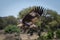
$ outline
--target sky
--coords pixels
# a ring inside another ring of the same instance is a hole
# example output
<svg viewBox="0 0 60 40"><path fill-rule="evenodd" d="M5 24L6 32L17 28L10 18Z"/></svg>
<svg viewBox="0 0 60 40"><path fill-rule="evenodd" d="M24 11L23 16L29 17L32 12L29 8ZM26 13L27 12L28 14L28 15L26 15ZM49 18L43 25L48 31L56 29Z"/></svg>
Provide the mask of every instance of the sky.
<svg viewBox="0 0 60 40"><path fill-rule="evenodd" d="M1 17L8 16L12 15L13 16L17 17L20 11L24 9L25 8L27 8L31 6L41 6L45 8L51 9L58 12L59 15L60 13L60 0L0 0L0 15Z"/></svg>

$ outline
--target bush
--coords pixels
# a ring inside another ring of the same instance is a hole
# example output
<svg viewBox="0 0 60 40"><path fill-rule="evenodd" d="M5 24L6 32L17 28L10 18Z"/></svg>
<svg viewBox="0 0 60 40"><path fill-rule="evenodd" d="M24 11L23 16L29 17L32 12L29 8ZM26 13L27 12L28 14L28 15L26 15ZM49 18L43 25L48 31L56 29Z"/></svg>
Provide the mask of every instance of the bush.
<svg viewBox="0 0 60 40"><path fill-rule="evenodd" d="M20 32L20 29L15 25L9 25L4 29L5 33L12 33L16 32L16 33Z"/></svg>
<svg viewBox="0 0 60 40"><path fill-rule="evenodd" d="M51 31L50 30L47 34L47 39L52 39L54 36L53 32Z"/></svg>
<svg viewBox="0 0 60 40"><path fill-rule="evenodd" d="M56 32L56 37L59 38L60 38L60 30L59 28Z"/></svg>
<svg viewBox="0 0 60 40"><path fill-rule="evenodd" d="M52 40L54 35L52 31L50 31L46 34L41 36L36 40Z"/></svg>

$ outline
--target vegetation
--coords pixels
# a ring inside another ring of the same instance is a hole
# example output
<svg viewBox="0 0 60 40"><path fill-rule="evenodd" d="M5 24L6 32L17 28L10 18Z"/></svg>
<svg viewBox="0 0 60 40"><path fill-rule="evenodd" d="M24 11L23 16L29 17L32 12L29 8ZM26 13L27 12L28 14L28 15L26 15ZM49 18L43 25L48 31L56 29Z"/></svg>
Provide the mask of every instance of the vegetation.
<svg viewBox="0 0 60 40"><path fill-rule="evenodd" d="M60 38L59 34L60 36L60 30L57 29L60 29L60 16L56 11L48 9L44 10L44 8L43 8L39 6L34 6L32 7L31 7L24 9L20 11L17 18L16 18L13 16L4 17L0 17L0 29L4 29L6 33L20 32L21 31L17 28L18 27L14 25L17 25L17 20L22 19L24 18L26 14L30 13L32 11L38 11L39 14L40 12L39 13L40 9L42 12L42 8L43 10L43 15L37 18L40 18L38 19L37 20L35 24L35 25L40 28L40 31L39 33L46 31L44 32L47 32L47 35L46 36L42 36L38 38L40 40L41 39L45 40L43 39L52 39L54 35L54 32L56 32L56 36L59 38ZM46 10L46 15L45 13ZM43 30L42 32L41 29Z"/></svg>
<svg viewBox="0 0 60 40"><path fill-rule="evenodd" d="M60 29L60 16L56 11L48 9L44 10L44 9L43 7L44 13L41 17L40 15L40 19L38 19L38 20L35 24L42 29L39 30L43 29L41 30L45 31L45 29L48 33L47 38L48 39L54 38L53 37L54 32L58 29ZM23 10L19 12L19 14L18 18L20 19L24 18L25 15L29 13L30 13L31 10L36 10L37 9L41 10L42 9L39 5L38 7L36 6L32 6L34 7L30 7ZM45 13L46 10L46 15Z"/></svg>
<svg viewBox="0 0 60 40"><path fill-rule="evenodd" d="M60 22L59 18L60 20L60 15L55 11L47 9L46 8L46 13L47 11L46 16L44 13L43 16L39 17L41 18L41 22L43 22L43 24L48 25L49 27L53 27L57 26L55 27L59 26ZM24 17L26 14L30 13L30 11L36 9L38 7L36 6L32 6L34 7L30 7L23 10L19 12L19 16L18 17L19 19ZM41 8L39 5L38 8ZM38 18L38 20L39 20L39 19ZM38 24L39 24L39 23L38 22Z"/></svg>
<svg viewBox="0 0 60 40"><path fill-rule="evenodd" d="M5 33L16 33L14 32L19 33L20 31L20 29L15 25L9 25L4 29L5 31Z"/></svg>
<svg viewBox="0 0 60 40"><path fill-rule="evenodd" d="M17 25L17 19L13 16L9 16L5 17L0 17L0 29L4 29L7 25Z"/></svg>
<svg viewBox="0 0 60 40"><path fill-rule="evenodd" d="M60 30L59 28L56 32L56 37L59 38L60 38Z"/></svg>

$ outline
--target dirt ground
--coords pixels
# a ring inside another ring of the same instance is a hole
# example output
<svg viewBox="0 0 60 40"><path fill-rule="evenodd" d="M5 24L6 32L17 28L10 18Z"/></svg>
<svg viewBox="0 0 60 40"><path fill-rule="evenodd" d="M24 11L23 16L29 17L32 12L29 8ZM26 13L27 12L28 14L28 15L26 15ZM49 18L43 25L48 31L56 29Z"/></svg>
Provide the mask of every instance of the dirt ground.
<svg viewBox="0 0 60 40"><path fill-rule="evenodd" d="M4 40L5 39L4 30L0 30L0 40Z"/></svg>
<svg viewBox="0 0 60 40"><path fill-rule="evenodd" d="M29 34L23 33L24 34L21 33L19 37L18 36L18 40L20 38L23 40L35 40L39 37L35 32L31 37ZM12 39L17 40L15 39L16 37L15 38L16 34L14 37L14 34L4 34L4 31L2 30L0 30L0 40L9 40L7 39L12 40L14 40ZM40 35L46 35L46 33L44 32ZM55 39L54 38L54 40L55 40Z"/></svg>
<svg viewBox="0 0 60 40"><path fill-rule="evenodd" d="M31 36L28 34L20 34L20 36L22 39L23 40L36 40L39 36L36 34L35 34Z"/></svg>
<svg viewBox="0 0 60 40"><path fill-rule="evenodd" d="M21 39L24 40L31 40L34 39L32 40L39 38L37 37L39 36L35 35L30 36L26 34L20 34ZM0 34L0 40L4 40L6 37L6 35L2 34Z"/></svg>
<svg viewBox="0 0 60 40"><path fill-rule="evenodd" d="M19 37L18 36L16 37L16 35L14 34L4 34L4 30L0 30L0 40L16 40L16 38L18 39L21 38L23 40L35 40L39 37L35 32L31 37L30 35L25 33L21 33ZM41 36L42 35L46 35L46 32L42 32Z"/></svg>
<svg viewBox="0 0 60 40"><path fill-rule="evenodd" d="M4 40L5 39L5 35L4 34L0 34L0 40Z"/></svg>

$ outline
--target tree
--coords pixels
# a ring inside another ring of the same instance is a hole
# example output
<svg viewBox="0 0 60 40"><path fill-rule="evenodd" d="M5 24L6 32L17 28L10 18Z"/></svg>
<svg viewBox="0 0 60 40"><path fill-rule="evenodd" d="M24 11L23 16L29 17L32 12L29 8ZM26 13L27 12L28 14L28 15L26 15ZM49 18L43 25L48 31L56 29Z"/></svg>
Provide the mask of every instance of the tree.
<svg viewBox="0 0 60 40"><path fill-rule="evenodd" d="M35 21L37 23L33 23L37 26L39 26L40 29L39 30L39 34L41 31L40 30L43 29L44 30L45 29L51 32L54 31L52 32L54 33L57 29L57 27L60 28L60 16L56 11L48 9L45 10L46 12L46 14L43 14L41 17L40 12L45 13L44 11L44 8L42 8L39 6L35 6L31 7L24 9L23 10L19 12L19 14L18 18L23 19L23 18L26 19L24 18L26 14L28 14L32 11L36 11L34 12L39 13L39 14L38 18L40 18ZM49 37L50 35L51 34L52 34L52 33L50 33L49 32ZM30 18L29 16L28 18Z"/></svg>
<svg viewBox="0 0 60 40"><path fill-rule="evenodd" d="M0 17L0 29L6 28L4 27L7 25L7 21L4 19L7 17Z"/></svg>
<svg viewBox="0 0 60 40"><path fill-rule="evenodd" d="M59 40L60 38L60 30L59 28L56 32L56 36Z"/></svg>
<svg viewBox="0 0 60 40"><path fill-rule="evenodd" d="M60 19L58 15L60 15L55 11L47 9L47 12L45 16L43 17L46 19L41 18L43 19L43 23L46 23L44 24L49 26L47 27L52 30L56 30L57 29L57 25L58 27L60 23L59 24L59 19Z"/></svg>
<svg viewBox="0 0 60 40"><path fill-rule="evenodd" d="M7 25L12 24L13 25L17 25L17 19L13 16L8 16L7 19Z"/></svg>
<svg viewBox="0 0 60 40"><path fill-rule="evenodd" d="M6 26L11 24L12 25L17 25L17 19L13 16L9 16L5 17L0 17L0 29L4 29Z"/></svg>

